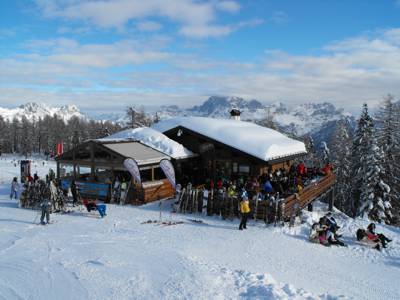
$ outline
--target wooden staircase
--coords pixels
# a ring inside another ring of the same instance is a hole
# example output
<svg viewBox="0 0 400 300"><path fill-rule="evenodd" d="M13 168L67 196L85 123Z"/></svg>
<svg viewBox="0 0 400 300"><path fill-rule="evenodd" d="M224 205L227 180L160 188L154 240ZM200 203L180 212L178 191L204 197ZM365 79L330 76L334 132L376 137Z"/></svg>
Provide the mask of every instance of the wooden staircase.
<svg viewBox="0 0 400 300"><path fill-rule="evenodd" d="M282 216L284 220L289 219L292 213L293 209L297 209L301 210L314 200L328 191L336 182L336 175L333 173L328 174L318 181L304 188L301 193L287 197L283 202L283 206L282 207L283 211Z"/></svg>

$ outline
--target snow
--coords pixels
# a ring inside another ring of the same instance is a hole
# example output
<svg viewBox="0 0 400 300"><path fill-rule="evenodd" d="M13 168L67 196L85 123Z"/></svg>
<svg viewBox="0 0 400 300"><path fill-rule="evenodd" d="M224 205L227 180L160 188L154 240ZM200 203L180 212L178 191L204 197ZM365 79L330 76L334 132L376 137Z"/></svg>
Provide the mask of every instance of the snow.
<svg viewBox="0 0 400 300"><path fill-rule="evenodd" d="M400 289L398 282L400 275L400 228L377 224L377 232L381 232L394 239L389 247L381 252L355 242L355 229L368 226L368 219L351 219L336 211L334 216L342 228L343 238L349 247L324 247L307 241L310 225L323 214L324 205L316 205L316 211L304 214L304 223L291 228L267 226L261 222L250 221L247 231L237 231L238 221L223 221L216 217L192 215L171 214L168 201L162 204L162 219L168 221L181 221L185 223L171 226L141 223L148 220L159 220L159 203L139 207L107 205L108 216L103 219L98 218L96 214L78 210L68 214L52 214L51 218L56 222L47 226L39 226L32 223L37 211L17 208L17 201L8 199L9 187L12 177L18 175L19 169L11 163L12 158L0 159L0 299L264 299L400 299ZM42 177L54 163L35 160L33 166ZM203 223L193 223L187 219L201 219Z"/></svg>
<svg viewBox="0 0 400 300"><path fill-rule="evenodd" d="M103 142L116 142L133 140L138 141L163 153L173 158L177 159L182 158L186 158L194 155L192 152L180 144L172 140L163 134L158 131L148 127L141 127L134 129L127 129L116 133L107 137L97 140Z"/></svg>
<svg viewBox="0 0 400 300"><path fill-rule="evenodd" d="M201 117L178 117L162 121L153 125L154 129L164 132L179 126L186 128L242 151L260 159L267 161L295 154L306 153L305 144L299 141L291 139L284 135L274 130L260 126L250 122L239 121L230 119L217 119Z"/></svg>

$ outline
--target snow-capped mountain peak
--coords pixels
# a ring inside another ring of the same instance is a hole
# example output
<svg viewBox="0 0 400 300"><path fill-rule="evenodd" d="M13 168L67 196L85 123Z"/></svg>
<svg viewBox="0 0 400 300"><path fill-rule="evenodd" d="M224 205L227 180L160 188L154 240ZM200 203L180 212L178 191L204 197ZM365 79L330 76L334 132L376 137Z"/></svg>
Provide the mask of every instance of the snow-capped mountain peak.
<svg viewBox="0 0 400 300"><path fill-rule="evenodd" d="M187 109L181 109L176 106L171 106L163 107L158 113L161 119L177 116L199 116L219 118L230 118L229 112L233 107L241 111L241 120L259 121L265 118L269 115L272 115L276 124L281 130L299 135L311 134L317 131L328 122L336 121L349 114L343 113L343 109L338 109L332 104L327 102L315 103L311 102L292 107L288 107L282 102L278 101L264 104L257 100L246 100L240 97L224 96L211 96L203 103Z"/></svg>
<svg viewBox="0 0 400 300"><path fill-rule="evenodd" d="M24 116L30 121L34 120L42 119L47 116L51 116L56 115L65 121L67 121L73 117L86 118L80 111L77 106L73 105L66 105L59 107L52 107L47 105L43 103L32 102L28 102L16 108L0 108L0 116L7 120L11 121L15 118L21 120Z"/></svg>

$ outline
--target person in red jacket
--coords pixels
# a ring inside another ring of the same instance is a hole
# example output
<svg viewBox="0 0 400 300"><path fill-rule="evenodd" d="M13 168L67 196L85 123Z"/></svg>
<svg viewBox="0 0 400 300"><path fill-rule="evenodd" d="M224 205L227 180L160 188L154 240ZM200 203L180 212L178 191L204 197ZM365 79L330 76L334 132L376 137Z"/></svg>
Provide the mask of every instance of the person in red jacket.
<svg viewBox="0 0 400 300"><path fill-rule="evenodd" d="M299 162L301 163L297 166L297 171L298 175L302 176L302 177L306 175L306 168L304 163L303 162Z"/></svg>
<svg viewBox="0 0 400 300"><path fill-rule="evenodd" d="M324 175L328 175L331 174L332 170L333 170L333 166L329 163L331 162L327 162L327 163L321 170L321 171Z"/></svg>
<svg viewBox="0 0 400 300"><path fill-rule="evenodd" d="M385 235L376 233L375 230L376 227L374 223L372 223L368 225L366 233L368 240L375 241L373 242L378 242L380 241L383 248L386 248L387 243L393 241L385 236Z"/></svg>

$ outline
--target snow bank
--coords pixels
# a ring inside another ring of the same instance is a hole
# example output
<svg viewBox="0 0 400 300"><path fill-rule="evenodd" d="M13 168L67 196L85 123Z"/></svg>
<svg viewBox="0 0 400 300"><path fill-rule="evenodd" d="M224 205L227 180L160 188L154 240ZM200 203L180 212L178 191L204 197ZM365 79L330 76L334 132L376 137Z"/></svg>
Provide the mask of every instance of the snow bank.
<svg viewBox="0 0 400 300"><path fill-rule="evenodd" d="M165 132L176 127L180 126L209 137L217 141L249 154L265 161L271 160L296 154L306 153L306 149L304 143L290 138L274 130L260 126L250 122L246 122L227 119L217 119L201 117L178 117L162 121L152 126L153 128L162 132Z"/></svg>
<svg viewBox="0 0 400 300"><path fill-rule="evenodd" d="M247 231L238 231L238 220L226 221L197 214L185 215L170 213L170 202L162 202L162 218L166 221L182 221L182 224L170 226L140 223L149 220L158 220L160 211L159 202L139 207L129 206L107 205L107 218L100 219L97 212L88 213L79 209L67 214L51 214L55 223L47 226L40 226L33 224L37 211L17 208L17 201L8 199L10 179L0 186L0 299L207 299L361 299L400 300L400 289L398 283L400 276L400 228L378 224L376 229L394 240L389 247L381 252L359 244L355 238L355 230L368 225L368 220L359 219L353 220L338 212L333 214L341 227L342 239L350 246L346 247L326 247L308 242L309 226L326 212L322 204L314 205L315 212L304 212L306 222L293 228L268 226L261 222L249 221ZM19 166L14 167L11 157L0 159L0 176L9 179L19 174ZM44 176L50 165L43 166L41 161L34 160L39 176ZM203 223L193 223L188 219L201 219Z"/></svg>
<svg viewBox="0 0 400 300"><path fill-rule="evenodd" d="M170 139L166 136L158 131L151 128L145 127L140 128L123 130L112 135L98 140L98 141L103 142L115 142L132 140L139 141L144 144L161 152L175 159L184 158L189 157L194 155L192 152L180 144Z"/></svg>

